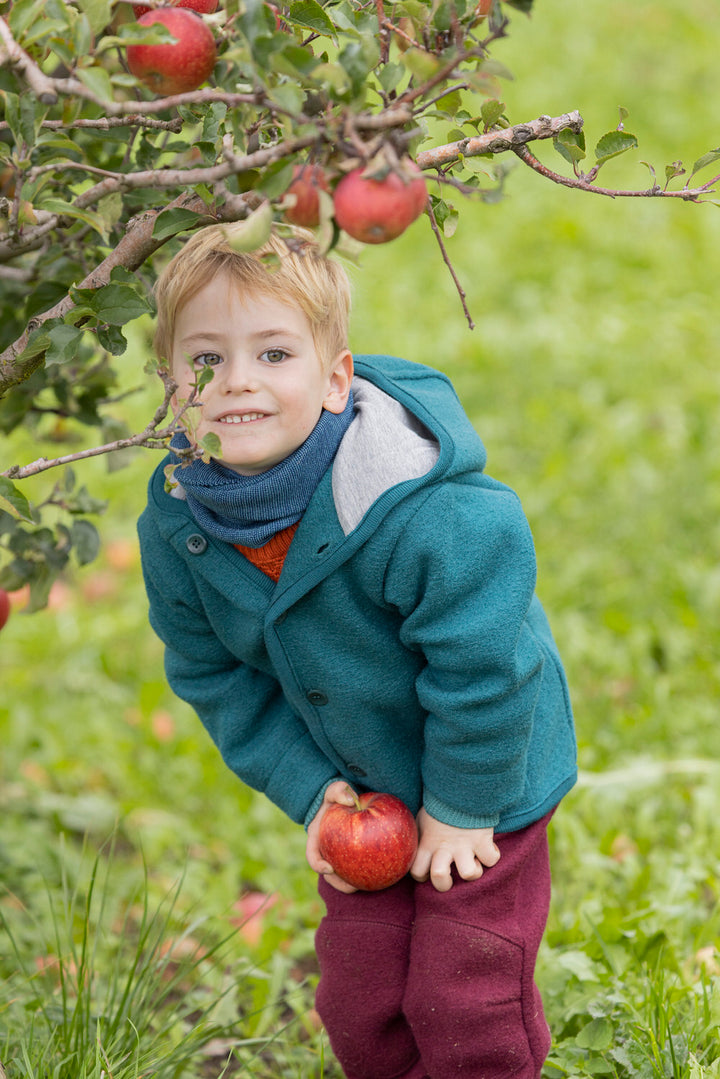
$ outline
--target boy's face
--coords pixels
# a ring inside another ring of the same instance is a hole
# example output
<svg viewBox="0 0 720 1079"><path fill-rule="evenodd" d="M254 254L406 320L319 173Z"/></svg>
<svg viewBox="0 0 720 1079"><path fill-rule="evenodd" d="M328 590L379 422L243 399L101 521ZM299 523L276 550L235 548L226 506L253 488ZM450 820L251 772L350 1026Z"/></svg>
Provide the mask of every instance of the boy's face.
<svg viewBox="0 0 720 1079"><path fill-rule="evenodd" d="M344 411L352 377L352 357L347 349L324 365L314 343L311 326L304 312L267 294L242 294L229 277L220 273L179 309L175 325L172 360L173 375L178 385L177 400L189 399L196 377L204 367L211 366L215 377L202 389L200 410L193 409L194 436L198 441L210 432L218 435L223 449L217 459L227 467L245 476L266 471L288 456L306 440L319 419L323 407L336 414Z"/></svg>

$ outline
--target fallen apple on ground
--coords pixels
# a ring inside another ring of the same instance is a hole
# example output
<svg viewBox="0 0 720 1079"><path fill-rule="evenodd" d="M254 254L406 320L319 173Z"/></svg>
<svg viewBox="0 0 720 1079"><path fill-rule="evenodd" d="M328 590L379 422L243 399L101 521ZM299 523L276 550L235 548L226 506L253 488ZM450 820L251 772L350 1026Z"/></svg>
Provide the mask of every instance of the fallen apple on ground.
<svg viewBox="0 0 720 1079"><path fill-rule="evenodd" d="M358 167L343 177L337 186L333 198L336 224L353 238L369 244L385 243L399 236L424 210L428 199L426 183L421 171L413 162L408 159L401 162L398 170L391 169L377 176L369 175L364 167Z"/></svg>
<svg viewBox="0 0 720 1079"><path fill-rule="evenodd" d="M331 864L335 873L353 887L366 891L379 891L396 883L408 873L416 854L418 843L417 825L413 814L399 798L387 793L368 792L358 795L353 792L354 805L333 803L325 812L320 822L318 841L321 856Z"/></svg>
<svg viewBox="0 0 720 1079"><path fill-rule="evenodd" d="M195 90L208 78L214 69L216 58L216 45L212 31L195 11L182 7L164 7L147 12L137 20L140 25L148 27L159 23L166 27L177 40L173 43L150 45L133 45L127 47L127 60L130 71L154 93L164 96Z"/></svg>

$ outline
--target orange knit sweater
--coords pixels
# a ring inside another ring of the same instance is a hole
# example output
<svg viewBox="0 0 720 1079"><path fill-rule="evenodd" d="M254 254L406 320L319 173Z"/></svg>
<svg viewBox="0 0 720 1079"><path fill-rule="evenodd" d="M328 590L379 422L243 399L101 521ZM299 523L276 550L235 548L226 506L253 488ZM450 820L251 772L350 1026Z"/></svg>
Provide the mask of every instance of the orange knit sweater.
<svg viewBox="0 0 720 1079"><path fill-rule="evenodd" d="M238 544L234 545L246 558L277 583L281 573L285 557L299 523L299 521L272 536L264 545L258 548L252 548Z"/></svg>

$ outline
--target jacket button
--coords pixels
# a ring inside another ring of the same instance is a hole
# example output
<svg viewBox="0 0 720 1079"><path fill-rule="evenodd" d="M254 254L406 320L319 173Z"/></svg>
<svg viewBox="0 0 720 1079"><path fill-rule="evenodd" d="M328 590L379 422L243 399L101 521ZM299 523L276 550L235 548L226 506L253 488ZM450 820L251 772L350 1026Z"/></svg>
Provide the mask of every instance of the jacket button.
<svg viewBox="0 0 720 1079"><path fill-rule="evenodd" d="M306 695L307 700L312 704L316 706L322 706L328 704L328 698L322 691L316 690L309 690Z"/></svg>
<svg viewBox="0 0 720 1079"><path fill-rule="evenodd" d="M195 533L188 536L186 540L186 548L190 554L197 555L204 553L208 545L208 541L203 535Z"/></svg>
<svg viewBox="0 0 720 1079"><path fill-rule="evenodd" d="M353 775L359 778L366 777L367 774L366 771L357 765L349 764L347 767L349 772Z"/></svg>

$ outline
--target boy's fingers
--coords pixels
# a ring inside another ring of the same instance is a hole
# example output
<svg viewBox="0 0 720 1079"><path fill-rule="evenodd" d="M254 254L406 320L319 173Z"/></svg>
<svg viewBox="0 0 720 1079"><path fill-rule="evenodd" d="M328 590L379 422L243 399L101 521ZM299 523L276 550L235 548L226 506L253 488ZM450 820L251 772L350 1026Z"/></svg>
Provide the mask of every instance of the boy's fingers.
<svg viewBox="0 0 720 1079"><path fill-rule="evenodd" d="M421 847L419 847L415 858L410 869L410 874L414 880L421 882L426 881L429 877L431 858L430 852L426 851Z"/></svg>
<svg viewBox="0 0 720 1079"><path fill-rule="evenodd" d="M452 881L451 868L453 861L452 855L448 851L441 850L434 853L430 867L430 880L436 891L445 892L450 890L452 886Z"/></svg>
<svg viewBox="0 0 720 1079"><path fill-rule="evenodd" d="M466 850L459 853L455 860L455 864L457 869L458 874L463 880L470 881L478 879L483 875L483 866L480 860L472 850Z"/></svg>
<svg viewBox="0 0 720 1079"><path fill-rule="evenodd" d="M345 894L350 894L355 893L358 889L349 884L336 874L332 872L322 874L326 882L333 886L336 890Z"/></svg>
<svg viewBox="0 0 720 1079"><path fill-rule="evenodd" d="M490 848L485 850L481 853L477 853L477 858L481 861L483 865L490 867L494 866L499 860L501 856L500 851L496 844L494 842Z"/></svg>

